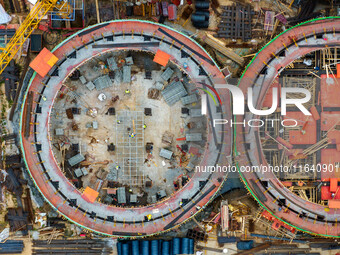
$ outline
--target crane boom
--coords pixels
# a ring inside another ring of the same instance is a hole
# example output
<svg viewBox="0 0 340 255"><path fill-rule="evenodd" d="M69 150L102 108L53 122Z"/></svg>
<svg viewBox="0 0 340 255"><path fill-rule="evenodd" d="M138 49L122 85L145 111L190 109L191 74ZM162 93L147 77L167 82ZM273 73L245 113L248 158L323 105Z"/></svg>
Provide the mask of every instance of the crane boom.
<svg viewBox="0 0 340 255"><path fill-rule="evenodd" d="M27 39L38 26L38 25L42 19L47 13L57 2L59 0L41 0L35 4L33 8L27 16L24 21L6 46L0 54L0 75L4 70L17 53Z"/></svg>

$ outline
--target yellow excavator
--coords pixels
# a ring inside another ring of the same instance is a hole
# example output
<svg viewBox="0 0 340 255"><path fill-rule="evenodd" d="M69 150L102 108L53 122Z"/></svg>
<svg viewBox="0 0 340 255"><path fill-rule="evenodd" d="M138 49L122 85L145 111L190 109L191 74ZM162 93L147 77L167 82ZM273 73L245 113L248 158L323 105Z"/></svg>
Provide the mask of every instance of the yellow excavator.
<svg viewBox="0 0 340 255"><path fill-rule="evenodd" d="M68 4L63 1L57 0L39 0L34 6L21 25L5 48L0 48L0 75L4 70L17 53L24 43L30 36L32 33L38 26L43 17L50 11L55 7L60 8L65 16L65 9L72 10L72 8L68 8Z"/></svg>

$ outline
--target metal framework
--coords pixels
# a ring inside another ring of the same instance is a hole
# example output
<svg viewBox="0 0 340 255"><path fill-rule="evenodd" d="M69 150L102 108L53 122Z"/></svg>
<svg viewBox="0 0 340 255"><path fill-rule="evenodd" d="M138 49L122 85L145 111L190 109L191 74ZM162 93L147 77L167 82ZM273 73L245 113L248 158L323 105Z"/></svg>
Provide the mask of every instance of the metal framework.
<svg viewBox="0 0 340 255"><path fill-rule="evenodd" d="M43 0L36 3L36 4L26 18L22 24L19 28L6 46L6 47L1 49L2 51L0 54L0 75L6 67L14 57L27 39L38 26L41 20L54 5L56 4L57 0Z"/></svg>
<svg viewBox="0 0 340 255"><path fill-rule="evenodd" d="M143 165L144 161L144 113L141 111L117 111L116 132L116 153L118 160L118 164L121 169L122 174L120 178L122 182L128 184L132 186L139 186L143 185L144 181L144 172L139 169Z"/></svg>

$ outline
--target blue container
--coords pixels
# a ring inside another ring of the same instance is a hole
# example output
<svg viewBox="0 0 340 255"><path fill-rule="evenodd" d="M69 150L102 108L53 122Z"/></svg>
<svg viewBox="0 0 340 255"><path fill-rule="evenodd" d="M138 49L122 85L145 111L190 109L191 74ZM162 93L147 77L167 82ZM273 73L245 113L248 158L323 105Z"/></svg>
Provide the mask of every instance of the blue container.
<svg viewBox="0 0 340 255"><path fill-rule="evenodd" d="M181 252L181 239L179 238L174 238L172 241L172 254L175 255L180 254Z"/></svg>
<svg viewBox="0 0 340 255"><path fill-rule="evenodd" d="M151 243L151 255L158 255L159 253L159 241L157 240L152 240Z"/></svg>
<svg viewBox="0 0 340 255"><path fill-rule="evenodd" d="M129 243L122 243L122 255L129 255Z"/></svg>
<svg viewBox="0 0 340 255"><path fill-rule="evenodd" d="M194 239L189 239L189 254L194 254Z"/></svg>
<svg viewBox="0 0 340 255"><path fill-rule="evenodd" d="M134 240L133 242L132 240L132 255L140 255L139 246L139 242L138 240Z"/></svg>
<svg viewBox="0 0 340 255"><path fill-rule="evenodd" d="M160 254L165 255L170 255L170 242L168 241L164 241L162 244L162 253Z"/></svg>
<svg viewBox="0 0 340 255"><path fill-rule="evenodd" d="M141 254L144 255L149 255L149 250L150 242L145 240L143 241L142 242L141 248L142 252Z"/></svg>
<svg viewBox="0 0 340 255"><path fill-rule="evenodd" d="M242 250L249 250L253 248L254 247L254 243L253 240L248 240L250 241L241 241L237 242L237 249Z"/></svg>
<svg viewBox="0 0 340 255"><path fill-rule="evenodd" d="M184 254L189 254L189 238L182 238L181 253Z"/></svg>

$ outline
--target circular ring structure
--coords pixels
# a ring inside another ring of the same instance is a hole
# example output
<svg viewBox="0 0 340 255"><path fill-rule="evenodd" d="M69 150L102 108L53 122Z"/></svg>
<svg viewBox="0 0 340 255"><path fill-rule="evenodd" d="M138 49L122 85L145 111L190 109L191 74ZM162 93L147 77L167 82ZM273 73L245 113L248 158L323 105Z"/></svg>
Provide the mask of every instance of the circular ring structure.
<svg viewBox="0 0 340 255"><path fill-rule="evenodd" d="M222 84L226 83L223 75L215 63L202 47L188 37L165 26L153 23L134 20L125 20L104 23L89 27L75 34L56 47L52 52L59 60L46 77L41 77L31 70L26 74L26 80L30 80L24 99L21 113L20 124L21 134L20 138L24 159L28 170L34 182L43 196L49 204L63 216L80 226L103 235L124 237L139 236L148 236L171 230L188 220L203 209L214 197L221 187L227 175L221 171L211 172L196 172L186 185L166 199L155 204L139 207L115 207L98 202L90 203L82 198L82 194L65 176L54 157L49 136L50 120L54 102L57 94L63 87L63 81L79 66L91 57L113 51L123 50L146 51L155 54L159 49L170 55L170 60L185 71L196 85L203 88L204 84L212 86L217 83ZM213 128L213 119L231 118L229 94L225 93L220 93L222 104L216 106L209 96L207 102L208 132L206 147L199 166L227 165L227 158L231 153L231 129L226 126ZM145 220L145 215L152 215L151 220ZM225 92L220 88L217 92Z"/></svg>
<svg viewBox="0 0 340 255"><path fill-rule="evenodd" d="M259 204L274 216L289 225L297 229L313 234L334 237L340 237L340 226L337 222L340 215L339 210L327 207L307 201L300 197L294 194L283 185L272 171L263 172L259 171L241 171L242 166L257 166L264 165L268 166L260 140L260 132L258 127L245 127L236 124L234 136L235 143L234 152L236 156L237 165L242 179ZM288 30L279 35L267 44L253 59L247 67L240 80L238 86L246 95L248 87L252 87L254 92L253 98L256 104L254 105L255 109L262 109L265 96L273 82L284 69L295 60L311 52L329 47L333 45L338 45L340 33L339 29L340 25L340 18L332 18L318 19L303 23ZM245 116L236 116L235 119L238 122L259 118L247 112Z"/></svg>

